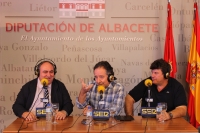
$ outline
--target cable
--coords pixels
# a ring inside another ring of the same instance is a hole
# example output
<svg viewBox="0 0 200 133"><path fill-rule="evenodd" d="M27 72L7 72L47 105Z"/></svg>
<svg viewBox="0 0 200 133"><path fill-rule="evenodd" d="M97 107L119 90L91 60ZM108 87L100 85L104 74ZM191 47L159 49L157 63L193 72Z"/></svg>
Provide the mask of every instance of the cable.
<svg viewBox="0 0 200 133"><path fill-rule="evenodd" d="M145 128L144 133L146 133L146 131L148 120L148 116L147 118Z"/></svg>
<svg viewBox="0 0 200 133"><path fill-rule="evenodd" d="M105 130L106 130L115 126L124 122L118 122L120 123L116 123L116 124L106 128L103 129L99 132L102 133L104 129Z"/></svg>
<svg viewBox="0 0 200 133"><path fill-rule="evenodd" d="M148 116L146 119L146 123L144 131L144 133L146 133L147 126L148 122ZM148 101L146 104L146 110L148 106ZM150 96L152 96L152 93L150 93Z"/></svg>
<svg viewBox="0 0 200 133"><path fill-rule="evenodd" d="M32 121L28 123L27 124L25 128L20 128L22 129L20 130L25 129L29 126L27 125L34 122L40 121L40 119L36 119L38 120Z"/></svg>
<svg viewBox="0 0 200 133"><path fill-rule="evenodd" d="M44 88L42 88L37 97L36 100L33 105L28 114L24 119L19 129L18 128L18 133L19 133L20 129L21 130L25 128L21 128L24 122L31 112L36 103L37 99L38 101L39 96L43 89ZM34 122L38 121L36 120L37 121L32 121ZM31 121L30 123L32 123ZM28 124L29 124L29 123L28 122ZM26 128L27 128L27 127L26 126Z"/></svg>
<svg viewBox="0 0 200 133"><path fill-rule="evenodd" d="M75 121L71 126L64 128L61 132L61 133L65 130L70 128L74 126L74 125L80 117L81 116L85 113L84 112L82 113L81 114ZM91 96L91 90L89 93L89 100ZM86 106L90 105L88 101L88 104L83 107L83 110ZM87 85L93 84L93 83L94 82L90 83Z"/></svg>
<svg viewBox="0 0 200 133"><path fill-rule="evenodd" d="M84 114L82 112L82 114L78 116L74 123L70 126L65 128L61 131L61 133L65 130L70 128L74 126L74 125L80 117L81 116Z"/></svg>

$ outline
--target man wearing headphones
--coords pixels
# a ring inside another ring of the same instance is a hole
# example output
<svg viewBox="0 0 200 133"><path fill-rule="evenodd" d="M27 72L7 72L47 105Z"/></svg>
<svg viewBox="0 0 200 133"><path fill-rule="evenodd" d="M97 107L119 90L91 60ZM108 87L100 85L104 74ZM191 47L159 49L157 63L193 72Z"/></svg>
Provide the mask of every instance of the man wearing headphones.
<svg viewBox="0 0 200 133"><path fill-rule="evenodd" d="M116 113L114 114L118 115L121 111L123 108L124 88L121 84L116 82L116 77L115 79L113 69L111 66L107 61L100 61L95 65L93 69L94 75L94 81L92 84L86 85L82 79L82 87L80 91L79 97L76 98L76 103L78 108L82 109L86 109L85 107L89 104L91 105L93 109L109 109L110 105L113 104L116 108L117 106ZM103 86L105 90L104 90L101 92L97 91L99 86ZM86 111L87 110L84 110L84 115Z"/></svg>
<svg viewBox="0 0 200 133"><path fill-rule="evenodd" d="M65 119L66 116L70 115L73 110L73 106L72 101L68 92L64 84L58 80L55 79L55 75L57 71L55 63L52 60L44 58L46 59L42 59L37 62L35 68L34 66L35 73L38 77L30 81L24 85L22 87L20 91L17 96L16 100L12 107L14 112L16 116L21 117L27 120L31 121L37 119L36 116L36 108L41 107L45 107L43 102L52 103L59 103L59 110L55 118L58 119ZM44 92L48 90L47 98L44 98ZM42 83L42 80L46 80L46 83Z"/></svg>
<svg viewBox="0 0 200 133"><path fill-rule="evenodd" d="M152 85L150 88L151 93L151 97L153 100L153 102L150 102L151 107L156 107L158 103L163 102L167 103L167 111L157 119L161 120L159 121L166 120L170 120L170 119L179 117L186 116L187 109L187 105L186 94L184 89L182 85L175 79L171 77L169 77L171 69L171 67L166 61L162 59L158 59L153 62L150 67L151 71L151 77L147 78L148 79L152 80ZM125 113L128 115L132 115L133 117L133 104L138 101L142 98L141 105L143 107L148 107L145 98L148 98L148 91L147 93L148 88L145 84L145 80L143 80L131 90L130 91L125 98Z"/></svg>

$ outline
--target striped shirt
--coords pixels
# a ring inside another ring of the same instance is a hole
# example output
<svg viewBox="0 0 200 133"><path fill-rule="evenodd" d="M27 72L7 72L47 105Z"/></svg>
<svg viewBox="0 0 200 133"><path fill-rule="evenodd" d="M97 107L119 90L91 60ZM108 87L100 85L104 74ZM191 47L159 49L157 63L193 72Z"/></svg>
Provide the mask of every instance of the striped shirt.
<svg viewBox="0 0 200 133"><path fill-rule="evenodd" d="M103 97L104 98L100 99L100 94L97 90L98 85L95 83L92 89L89 91L87 93L85 102L82 104L78 102L78 96L76 99L77 108L82 109L89 104L91 105L93 109L109 109L112 104L117 108L116 111L115 115L119 115L121 112L123 108L124 100L124 88L120 83L112 82L111 82L107 88L106 87L104 94L103 92Z"/></svg>

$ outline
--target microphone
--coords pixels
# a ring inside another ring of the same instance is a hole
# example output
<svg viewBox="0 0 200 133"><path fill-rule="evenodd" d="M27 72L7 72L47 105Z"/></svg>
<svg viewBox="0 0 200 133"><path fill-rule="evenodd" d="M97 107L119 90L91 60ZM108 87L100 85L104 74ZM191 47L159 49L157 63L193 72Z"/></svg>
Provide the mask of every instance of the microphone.
<svg viewBox="0 0 200 133"><path fill-rule="evenodd" d="M152 80L148 79L146 79L145 82L145 86L149 87L152 86Z"/></svg>
<svg viewBox="0 0 200 133"><path fill-rule="evenodd" d="M103 85L99 85L97 88L97 90L100 94L100 99L104 98L103 97L103 94L105 90L105 87Z"/></svg>
<svg viewBox="0 0 200 133"><path fill-rule="evenodd" d="M149 87L148 88L148 98L146 98L146 100L148 103L148 107L150 107L150 102L153 102L153 100L154 99L150 98L150 93L151 89L150 91L150 86L152 86L152 80L148 79L146 79L145 82L145 86Z"/></svg>
<svg viewBox="0 0 200 133"><path fill-rule="evenodd" d="M150 87L152 86L152 80L150 79L146 79L144 83L147 88L148 86L148 97L146 98L145 99L148 104L147 105L149 106L145 107L141 107L141 116L144 117L156 117L156 108L154 107L150 107L150 102L153 102L153 98L151 98L151 91Z"/></svg>
<svg viewBox="0 0 200 133"><path fill-rule="evenodd" d="M48 84L48 80L44 78L41 80L41 84L43 85L43 88L47 86Z"/></svg>
<svg viewBox="0 0 200 133"><path fill-rule="evenodd" d="M42 107L36 107L36 116L39 117L45 117L46 115L46 108ZM43 86L43 90L44 88L46 91L48 84L48 80L44 78L40 81ZM44 102L48 103L49 101L49 99L42 98L41 101Z"/></svg>
<svg viewBox="0 0 200 133"><path fill-rule="evenodd" d="M99 106L98 108L93 110L92 113L93 120L98 121L105 121L109 120L110 116L110 111L108 110L99 109ZM105 90L105 87L102 85L98 85L97 90L99 94L100 92L100 98L98 105L98 107L100 103L103 104L105 104L104 101L100 101L103 97L103 94Z"/></svg>

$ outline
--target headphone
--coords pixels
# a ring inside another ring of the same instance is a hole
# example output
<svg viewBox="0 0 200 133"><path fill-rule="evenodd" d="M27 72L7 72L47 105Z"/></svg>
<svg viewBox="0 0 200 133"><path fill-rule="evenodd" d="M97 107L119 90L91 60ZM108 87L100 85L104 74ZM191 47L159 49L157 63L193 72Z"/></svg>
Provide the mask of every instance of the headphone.
<svg viewBox="0 0 200 133"><path fill-rule="evenodd" d="M167 63L166 71L164 70L163 69L164 78L167 79L171 76L170 75L171 67L169 63Z"/></svg>
<svg viewBox="0 0 200 133"><path fill-rule="evenodd" d="M118 79L116 77L115 78L113 74L108 74L108 79L107 77L108 82L111 82ZM95 81L95 78L94 79Z"/></svg>
<svg viewBox="0 0 200 133"><path fill-rule="evenodd" d="M107 77L108 82L111 82L117 79L118 78L114 77L114 74L108 74L108 79Z"/></svg>
<svg viewBox="0 0 200 133"><path fill-rule="evenodd" d="M52 60L47 58L42 58L44 59L39 60L36 64L34 68L34 72L36 76L37 74L38 78L40 74L40 70L39 70L41 65L46 62L49 62L54 68L54 76L57 72L57 68L56 65Z"/></svg>

